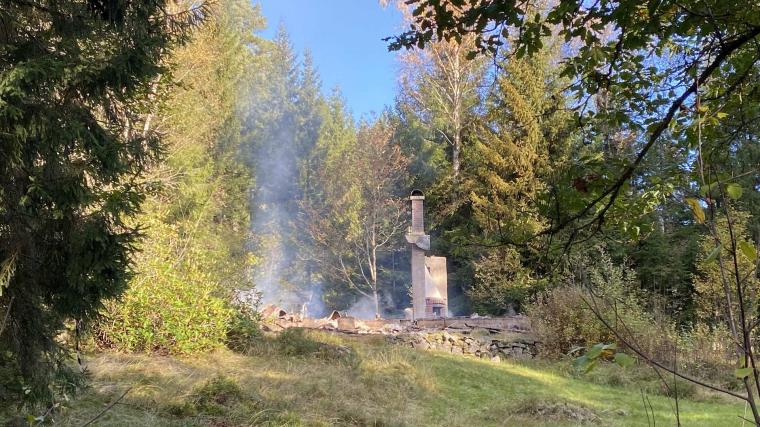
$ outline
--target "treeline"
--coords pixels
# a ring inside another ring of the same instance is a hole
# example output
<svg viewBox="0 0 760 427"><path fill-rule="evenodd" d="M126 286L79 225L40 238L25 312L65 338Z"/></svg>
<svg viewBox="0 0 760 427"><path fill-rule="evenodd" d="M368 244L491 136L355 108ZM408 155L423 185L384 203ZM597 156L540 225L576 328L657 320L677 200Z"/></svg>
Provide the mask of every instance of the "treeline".
<svg viewBox="0 0 760 427"><path fill-rule="evenodd" d="M636 273L632 291L645 292L648 307L659 306L681 325L691 325L700 318L716 324L725 314L715 306L718 296L705 289L707 281L717 286L715 265L707 257L716 246L711 232L701 224L705 219L694 215L693 199L711 198L721 205L713 210L719 234L727 232L722 206L729 205L736 240L754 248L759 240L758 159L757 129L747 121L747 105L755 105L749 98L728 102L717 112L698 109L684 114L679 123L687 129L669 131L667 144L660 144L639 166L607 209L603 205L578 215L593 199L610 200L603 195L648 142L645 130L623 120L631 110L610 91L600 90L580 101L572 90L580 77L567 73L567 45L559 37L543 35L538 51L529 56L511 49L499 49L495 62L472 54L482 48L476 34L464 31L458 39L426 41L425 48L402 51L402 89L394 111L399 121L398 142L409 158L412 186L425 192L435 251L450 258L450 284L462 298L451 302L455 314L482 313L501 314L519 311L539 294L569 279L563 273L568 253L604 252L618 265ZM699 174L710 168L710 189L706 189ZM582 115L584 108L597 112L587 123ZM580 221L603 211L603 220ZM714 306L712 315L704 317L704 305ZM757 67L749 67L751 79L757 76ZM741 271L748 275L752 269L752 261ZM723 193L717 194L718 181L723 182Z"/></svg>
<svg viewBox="0 0 760 427"><path fill-rule="evenodd" d="M529 56L502 49L496 57L471 54L481 48L474 33L450 41L433 39L420 48L399 53L400 85L396 102L378 116L355 120L338 93L321 94L319 77L307 52L299 58L282 27L275 39L261 94L249 114L250 157L257 177L252 209L254 251L259 259L253 280L264 300L317 315L329 309L363 308L361 315L399 315L409 304L408 251L402 237L409 214L404 200L413 188L425 192L427 223L433 237L433 253L449 258L450 311L458 315L519 313L548 290L568 282L578 283L567 257L571 252L608 255L615 268L635 273L628 290L644 295L643 307L660 310L681 326L692 326L705 305L715 306L704 287L711 264L711 232L703 227L687 200L702 186L698 171L708 165L723 180L744 191L723 195L736 213L736 236L753 246L759 237L756 164L759 155L753 129L747 129L746 97L734 114L729 103L718 113L695 112L681 120L686 129L667 133L674 142L661 145L641 163L610 204L576 215L604 193L648 142L641 127L622 120L627 102L604 90L580 101L571 89L578 81L565 67L568 45L556 36L544 35L541 49ZM699 124L703 158L697 159L695 125ZM579 127L582 107L598 112ZM603 220L588 219L604 207ZM721 315L716 311L707 323L715 323ZM741 126L742 134L728 131ZM405 19L415 22L410 10Z"/></svg>

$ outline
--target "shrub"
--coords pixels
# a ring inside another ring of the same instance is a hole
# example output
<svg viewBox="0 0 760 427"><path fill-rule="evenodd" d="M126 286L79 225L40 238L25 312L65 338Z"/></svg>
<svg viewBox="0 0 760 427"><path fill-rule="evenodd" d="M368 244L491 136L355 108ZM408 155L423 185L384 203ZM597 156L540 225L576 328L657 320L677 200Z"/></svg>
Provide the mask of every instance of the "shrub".
<svg viewBox="0 0 760 427"><path fill-rule="evenodd" d="M223 345L227 336L228 329L233 320L234 310L225 299L218 295L219 287L214 281L206 280L202 271L190 271L180 277L174 273L168 272L159 278L142 277L134 281L129 289L120 300L107 302L106 315L97 325L96 338L98 346L129 352L148 351L177 354L189 353L217 348Z"/></svg>
<svg viewBox="0 0 760 427"><path fill-rule="evenodd" d="M724 326L710 326L700 323L682 333L679 341L678 354L679 364L684 371L691 375L707 379L726 388L735 389L741 387L741 380L737 379L733 373L736 366L736 361L733 341L729 332Z"/></svg>
<svg viewBox="0 0 760 427"><path fill-rule="evenodd" d="M616 336L598 319L597 313L621 333L642 345L641 339L660 338L663 334L662 330L652 335L653 327L659 327L653 317L645 311L639 297L636 293L638 286L635 276L631 270L615 264L603 250L598 249L596 255L573 260L574 270L560 277L560 284L539 294L527 308L527 313L532 319L534 329L541 343L541 352L550 357L555 357L566 354L576 347L588 347L598 343L618 342ZM658 343L650 342L642 347L649 349ZM665 323L665 329L670 329L669 325Z"/></svg>
<svg viewBox="0 0 760 427"><path fill-rule="evenodd" d="M472 287L467 292L467 296L471 299L473 308L480 313L487 313L499 315L521 310L522 304L530 297L537 293L544 285L543 281L533 276L531 270L523 266L520 254L514 248L497 248L482 257L475 262L475 281Z"/></svg>
<svg viewBox="0 0 760 427"><path fill-rule="evenodd" d="M241 306L234 314L226 334L226 343L227 347L234 351L242 353L249 353L252 347L263 338L259 326L260 314L251 309Z"/></svg>
<svg viewBox="0 0 760 427"><path fill-rule="evenodd" d="M638 291L638 283L633 273L624 266L615 264L601 249L593 257L574 259L574 271L563 276L559 285L538 295L526 311L532 320L534 331L541 343L540 350L546 357L559 357L578 347L588 348L598 343L621 343L617 336L597 318L597 313L628 342L633 344L651 358L670 367L677 358L679 371L730 388L736 387L737 382L733 377L733 364L730 334L723 328L697 324L690 329L678 331L672 318L659 307L663 306L655 300L647 309ZM635 383L651 392L666 394L674 392L664 387L660 378L649 368L636 368L625 370L601 364L587 378L610 385L630 386ZM679 395L684 397L694 395L697 388L690 382L678 382ZM620 348L624 352L632 354L630 349ZM588 305L593 304L594 310Z"/></svg>
<svg viewBox="0 0 760 427"><path fill-rule="evenodd" d="M534 331L541 343L540 349L545 356L556 357L570 352L573 348L590 346L597 343L614 341L614 336L595 316L585 302L585 290L578 287L559 287L541 293L533 304L528 307L527 313L531 317Z"/></svg>

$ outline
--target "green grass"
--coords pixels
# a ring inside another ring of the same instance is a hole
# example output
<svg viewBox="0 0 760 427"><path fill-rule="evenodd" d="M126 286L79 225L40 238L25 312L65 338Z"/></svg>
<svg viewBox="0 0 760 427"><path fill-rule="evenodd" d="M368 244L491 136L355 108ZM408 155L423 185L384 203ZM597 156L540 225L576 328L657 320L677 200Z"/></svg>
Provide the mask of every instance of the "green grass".
<svg viewBox="0 0 760 427"><path fill-rule="evenodd" d="M571 411L584 411L598 417L590 424L609 426L635 426L648 425L639 388L621 388L596 384L563 373L563 367L537 363L495 362L439 353L421 352L386 344L382 337L340 337L318 333L310 333L286 344L288 356L283 355L281 342L264 343L249 356L224 351L183 359L163 357L106 353L91 355L88 359L92 387L55 415L56 424L78 426L90 419L130 387L131 391L93 425L102 426L226 426L281 425L485 426L492 425L523 426L567 426L581 424L574 416L546 409L567 404ZM713 397L680 401L682 424L686 426L740 426L743 404ZM657 426L675 425L671 401L663 396L649 394ZM338 345L349 345L353 353L324 351ZM322 348L302 344L303 339L325 343Z"/></svg>

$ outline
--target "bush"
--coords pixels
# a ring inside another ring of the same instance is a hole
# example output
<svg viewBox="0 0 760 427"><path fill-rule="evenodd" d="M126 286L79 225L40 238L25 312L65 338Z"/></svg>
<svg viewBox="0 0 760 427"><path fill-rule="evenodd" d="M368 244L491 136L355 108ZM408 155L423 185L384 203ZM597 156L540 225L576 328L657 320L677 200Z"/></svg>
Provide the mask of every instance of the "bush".
<svg viewBox="0 0 760 427"><path fill-rule="evenodd" d="M556 357L566 354L576 347L586 347L602 342L606 343L615 341L614 335L599 321L584 301L587 297L584 289L577 287L559 287L541 293L533 304L528 307L527 314L531 318L534 331L541 344L539 349L543 355L550 357Z"/></svg>
<svg viewBox="0 0 760 427"><path fill-rule="evenodd" d="M241 306L235 313L231 320L230 325L226 334L226 343L227 347L234 351L242 353L249 353L254 345L262 339L261 331L259 327L260 315L252 309Z"/></svg>
<svg viewBox="0 0 760 427"><path fill-rule="evenodd" d="M598 318L594 311L598 312L606 321L624 335L646 349L652 349L661 343L660 337L674 335L668 331L673 328L667 323L658 324L650 314L646 312L636 291L638 287L635 276L631 270L615 264L602 249L594 256L573 260L574 270L561 276L560 285L539 294L526 310L532 321L535 332L541 342L541 350L544 355L554 357L566 354L576 347L589 347L595 344L617 342L618 338ZM655 332L653 328L663 329Z"/></svg>
<svg viewBox="0 0 760 427"><path fill-rule="evenodd" d="M471 301L473 309L479 313L485 313L498 315L511 314L515 311L520 311L524 302L544 287L544 281L533 276L531 270L523 266L520 254L514 248L496 248L480 258L474 263L475 271L475 280L472 287L466 292Z"/></svg>
<svg viewBox="0 0 760 427"><path fill-rule="evenodd" d="M211 280L206 280L202 272L194 271L181 277L169 272L159 278L151 278L143 277L133 282L130 288L119 301L110 301L106 306L106 314L96 327L96 342L98 346L131 352L145 351L178 354L209 350L224 345L228 330L233 320L235 311L225 299L218 295L219 286Z"/></svg>
<svg viewBox="0 0 760 427"><path fill-rule="evenodd" d="M617 336L598 319L597 313L628 342L634 344L648 356L668 366L677 358L679 371L733 389L739 384L733 377L734 362L729 333L723 328L698 324L687 330L678 331L671 316L659 308L663 305L654 300L648 311L638 291L639 287L634 274L626 267L614 264L604 251L600 250L593 257L574 259L574 271L563 276L559 285L540 294L527 309L527 314L531 317L535 334L541 342L540 350L543 355L552 358L560 357L579 347L588 348L598 343L621 343ZM608 385L630 386L635 384L649 391L664 394L673 393L664 387L661 380L650 368L638 367L622 370L617 367L601 364L586 377L590 380ZM683 397L694 395L697 387L693 383L679 381L679 395ZM621 347L621 351L635 356L630 349ZM588 304L593 304L596 315Z"/></svg>
<svg viewBox="0 0 760 427"><path fill-rule="evenodd" d="M679 340L678 357L681 369L692 376L708 379L713 383L729 389L737 389L742 387L741 380L737 379L733 373L736 366L735 350L731 336L727 329L721 326L710 327L700 323L688 330L683 332Z"/></svg>

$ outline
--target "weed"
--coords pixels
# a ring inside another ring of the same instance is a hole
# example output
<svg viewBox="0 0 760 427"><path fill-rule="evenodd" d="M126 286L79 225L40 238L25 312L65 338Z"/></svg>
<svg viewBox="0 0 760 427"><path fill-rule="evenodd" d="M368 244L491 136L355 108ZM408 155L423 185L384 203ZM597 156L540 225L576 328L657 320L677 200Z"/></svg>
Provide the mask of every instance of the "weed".
<svg viewBox="0 0 760 427"><path fill-rule="evenodd" d="M544 420L563 421L571 421L583 424L597 422L599 417L590 409L581 405L565 402L548 402L532 399L526 399L518 402L515 406L515 413Z"/></svg>
<svg viewBox="0 0 760 427"><path fill-rule="evenodd" d="M238 402L241 398L243 393L240 387L235 381L223 376L219 376L208 381L201 386L195 389L192 395L192 405L201 413L209 415L222 415L226 412L226 408Z"/></svg>

